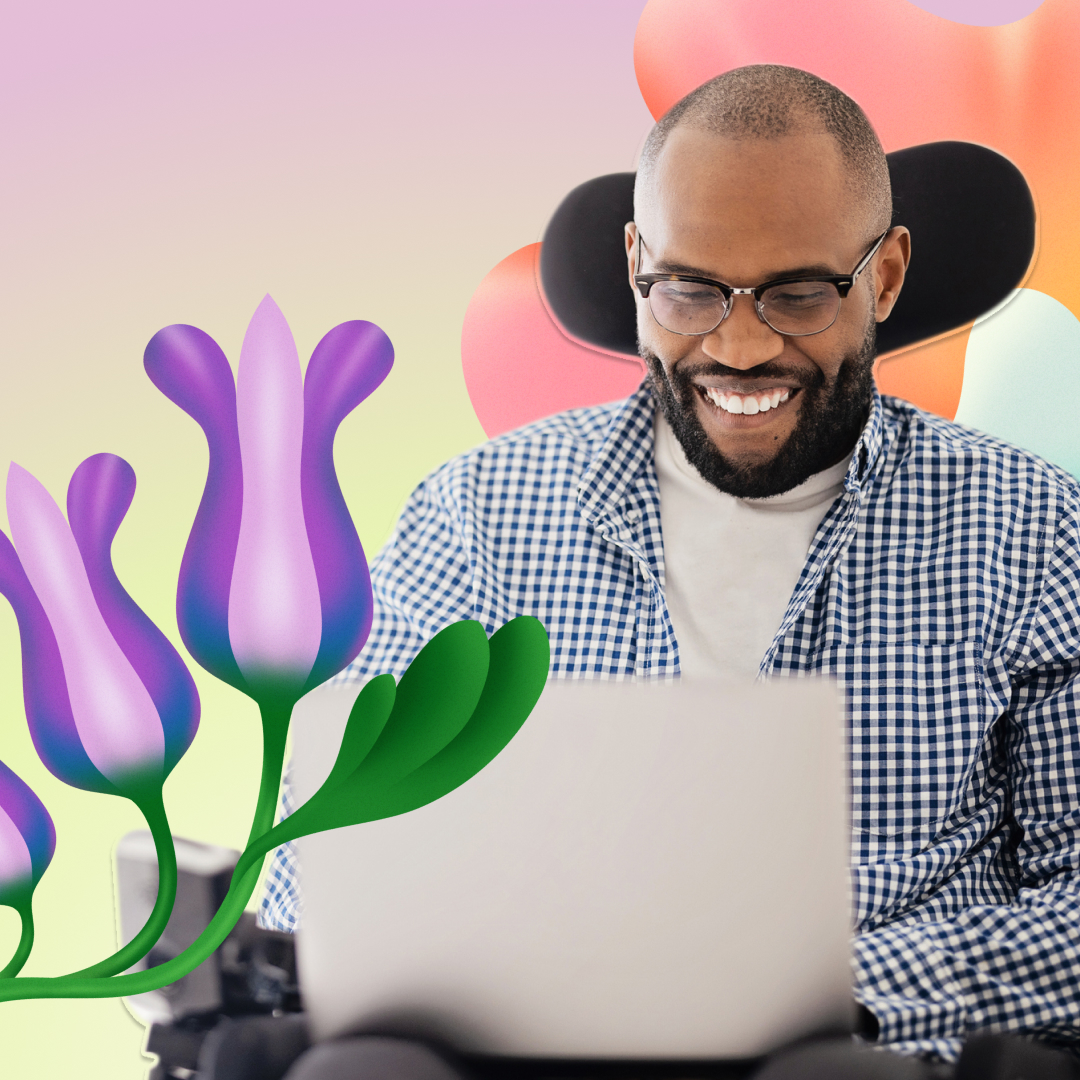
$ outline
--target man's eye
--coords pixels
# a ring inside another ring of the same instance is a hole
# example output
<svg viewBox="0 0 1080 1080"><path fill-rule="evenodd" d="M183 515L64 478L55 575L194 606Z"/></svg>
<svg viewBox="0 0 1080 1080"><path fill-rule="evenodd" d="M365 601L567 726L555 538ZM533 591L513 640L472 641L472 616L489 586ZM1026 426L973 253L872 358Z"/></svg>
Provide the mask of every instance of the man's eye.
<svg viewBox="0 0 1080 1080"><path fill-rule="evenodd" d="M653 287L659 289L665 300L682 305L694 305L713 304L722 300L722 294L713 287L690 282L664 281Z"/></svg>
<svg viewBox="0 0 1080 1080"><path fill-rule="evenodd" d="M834 302L836 293L833 286L823 283L803 283L783 286L768 290L762 301L768 305L791 309L804 309Z"/></svg>

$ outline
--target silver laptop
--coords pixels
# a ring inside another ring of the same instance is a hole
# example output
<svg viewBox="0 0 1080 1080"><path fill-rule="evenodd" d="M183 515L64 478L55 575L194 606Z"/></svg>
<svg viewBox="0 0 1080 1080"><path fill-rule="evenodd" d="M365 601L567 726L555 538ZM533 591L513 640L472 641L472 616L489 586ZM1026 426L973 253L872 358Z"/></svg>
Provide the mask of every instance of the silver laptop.
<svg viewBox="0 0 1080 1080"><path fill-rule="evenodd" d="M544 1058L719 1059L759 1055L806 1034L849 1027L852 1015L848 878L849 825L841 695L833 685L808 679L759 685L551 682L518 735L487 768L442 800L398 817L304 838L298 844L304 907L298 950L302 990L317 1039L359 1031L404 1034L438 1040L462 1052ZM318 689L300 704L294 723L293 777L299 802L314 792L330 770L349 708L358 687Z"/></svg>

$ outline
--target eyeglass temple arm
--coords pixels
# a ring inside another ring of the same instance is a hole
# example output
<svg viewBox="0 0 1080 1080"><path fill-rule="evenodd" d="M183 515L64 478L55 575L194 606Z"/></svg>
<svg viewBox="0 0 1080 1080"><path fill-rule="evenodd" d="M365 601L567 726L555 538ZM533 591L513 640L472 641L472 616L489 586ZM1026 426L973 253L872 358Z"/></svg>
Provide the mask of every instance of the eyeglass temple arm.
<svg viewBox="0 0 1080 1080"><path fill-rule="evenodd" d="M854 283L876 254L886 238L892 230L892 225L873 243L870 249L856 267L851 276L852 283Z"/></svg>

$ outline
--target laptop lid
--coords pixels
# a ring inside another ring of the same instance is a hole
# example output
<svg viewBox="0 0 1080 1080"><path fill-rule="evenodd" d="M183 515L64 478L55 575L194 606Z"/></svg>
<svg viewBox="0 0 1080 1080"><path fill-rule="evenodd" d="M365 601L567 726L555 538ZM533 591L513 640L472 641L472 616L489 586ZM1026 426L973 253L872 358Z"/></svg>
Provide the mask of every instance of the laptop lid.
<svg viewBox="0 0 1080 1080"><path fill-rule="evenodd" d="M751 1057L812 1032L849 1027L852 1015L848 878L849 825L841 695L828 683L799 679L762 684L551 682L518 735L486 769L443 799L402 816L312 836L298 842L304 908L297 950L302 989L316 1038L366 1030L434 1038L464 1052L531 1057L705 1059ZM313 793L330 770L357 685L320 688L302 702L294 720L293 782L299 804Z"/></svg>

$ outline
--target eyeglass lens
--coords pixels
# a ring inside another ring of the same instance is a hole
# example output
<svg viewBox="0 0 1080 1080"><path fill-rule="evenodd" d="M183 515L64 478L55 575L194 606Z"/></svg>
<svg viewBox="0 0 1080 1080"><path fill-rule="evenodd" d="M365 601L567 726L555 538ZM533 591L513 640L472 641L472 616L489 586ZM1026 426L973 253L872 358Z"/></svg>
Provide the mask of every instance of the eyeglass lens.
<svg viewBox="0 0 1080 1080"><path fill-rule="evenodd" d="M826 282L794 282L769 288L762 295L759 309L766 322L780 334L805 335L820 332L832 325L839 311L841 298L836 286ZM653 316L664 329L684 335L707 334L723 320L729 302L718 288L708 285L674 280L656 282L651 286L648 299Z"/></svg>

